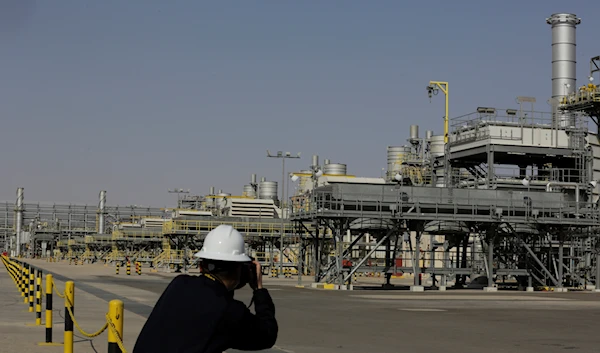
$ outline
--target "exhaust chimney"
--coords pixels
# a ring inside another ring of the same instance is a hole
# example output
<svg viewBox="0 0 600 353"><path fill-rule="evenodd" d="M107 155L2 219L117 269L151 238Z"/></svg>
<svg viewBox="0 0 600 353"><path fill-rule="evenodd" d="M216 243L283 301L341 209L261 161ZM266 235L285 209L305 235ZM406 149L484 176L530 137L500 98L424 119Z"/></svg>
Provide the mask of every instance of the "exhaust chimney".
<svg viewBox="0 0 600 353"><path fill-rule="evenodd" d="M317 167L319 163L319 159L318 155L313 155L312 158L312 163L311 167L313 168Z"/></svg>
<svg viewBox="0 0 600 353"><path fill-rule="evenodd" d="M553 109L555 126L561 127L570 126L569 115L557 113L557 108L560 102L561 98L576 91L576 26L581 23L581 19L574 14L562 13L558 13L552 15L546 19L547 24L551 24L552 36L552 104ZM555 123L558 119L558 124Z"/></svg>
<svg viewBox="0 0 600 353"><path fill-rule="evenodd" d="M16 210L15 208L16 216L16 256L20 256L23 237L22 239L23 214L24 188L20 187L17 190Z"/></svg>
<svg viewBox="0 0 600 353"><path fill-rule="evenodd" d="M256 174L252 174L251 177L251 183L252 185L256 184L257 179L257 175Z"/></svg>
<svg viewBox="0 0 600 353"><path fill-rule="evenodd" d="M99 208L98 229L98 234L104 234L105 232L105 220L104 215L105 217L106 196L106 191L102 190L100 193L99 198L100 198L99 203Z"/></svg>
<svg viewBox="0 0 600 353"><path fill-rule="evenodd" d="M210 190L209 195L215 195L215 187L210 187Z"/></svg>

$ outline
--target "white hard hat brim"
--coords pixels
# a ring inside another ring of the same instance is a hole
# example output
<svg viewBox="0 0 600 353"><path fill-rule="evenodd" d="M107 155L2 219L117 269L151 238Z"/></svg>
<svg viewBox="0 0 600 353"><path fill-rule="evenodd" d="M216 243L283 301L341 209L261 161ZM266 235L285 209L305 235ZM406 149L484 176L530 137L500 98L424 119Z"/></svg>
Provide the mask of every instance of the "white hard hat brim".
<svg viewBox="0 0 600 353"><path fill-rule="evenodd" d="M199 251L193 256L203 259L216 260L220 261L241 262L248 262L252 261L250 257L244 254L232 254L214 253L210 253L203 251Z"/></svg>

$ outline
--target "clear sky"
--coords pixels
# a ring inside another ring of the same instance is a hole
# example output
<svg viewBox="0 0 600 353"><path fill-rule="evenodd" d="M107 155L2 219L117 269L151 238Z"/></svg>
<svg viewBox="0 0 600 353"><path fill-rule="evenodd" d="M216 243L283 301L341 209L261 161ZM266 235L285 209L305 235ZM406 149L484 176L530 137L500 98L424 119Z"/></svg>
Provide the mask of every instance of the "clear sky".
<svg viewBox="0 0 600 353"><path fill-rule="evenodd" d="M477 106L514 108L516 95L537 96L537 110L550 110L546 102L551 94L551 32L544 20L554 12L573 12L583 19L577 31L578 83L584 83L590 57L600 54L595 24L600 3L567 1L370 1L330 0L278 1L52 0L1 0L0 5L0 115L0 199L14 201L17 187L24 186L26 201L82 202L96 204L99 190L107 190L108 204L173 205L174 195L167 194L167 188L186 188L205 195L211 186L239 195L253 172L279 182L281 175L281 160L266 158L266 149L302 152L302 159L285 164L296 170L309 166L312 153L348 166L349 174L378 177L386 163L386 146L405 144L410 123L442 134L443 96L434 97L430 104L425 88L430 80L450 81L450 117L473 112Z"/></svg>

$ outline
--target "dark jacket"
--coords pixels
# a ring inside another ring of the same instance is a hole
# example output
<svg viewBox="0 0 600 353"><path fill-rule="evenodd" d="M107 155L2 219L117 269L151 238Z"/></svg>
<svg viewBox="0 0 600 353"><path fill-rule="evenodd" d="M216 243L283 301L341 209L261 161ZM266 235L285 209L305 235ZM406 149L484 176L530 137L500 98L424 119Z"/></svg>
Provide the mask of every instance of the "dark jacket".
<svg viewBox="0 0 600 353"><path fill-rule="evenodd" d="M249 350L259 350L271 348L276 342L278 329L273 302L266 288L255 290L253 297L256 315L252 314L245 304L233 298L233 292L229 292L221 282L202 276L179 275L172 280L159 299L141 331L134 347L133 353L221 353L228 349Z"/></svg>

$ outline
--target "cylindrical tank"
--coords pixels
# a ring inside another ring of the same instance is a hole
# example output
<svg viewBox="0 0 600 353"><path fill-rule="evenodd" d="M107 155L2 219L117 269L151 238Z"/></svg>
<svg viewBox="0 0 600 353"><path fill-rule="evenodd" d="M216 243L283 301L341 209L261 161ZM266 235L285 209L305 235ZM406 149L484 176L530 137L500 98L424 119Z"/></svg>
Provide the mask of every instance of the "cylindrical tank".
<svg viewBox="0 0 600 353"><path fill-rule="evenodd" d="M265 182L266 181L266 177L261 177L261 182Z"/></svg>
<svg viewBox="0 0 600 353"><path fill-rule="evenodd" d="M431 158L434 158L445 155L445 149L444 136L442 135L438 135L436 136L432 136L430 140L430 152Z"/></svg>
<svg viewBox="0 0 600 353"><path fill-rule="evenodd" d="M302 193L311 190L313 185L312 184L312 175L313 171L311 170L301 170L298 185L298 193Z"/></svg>
<svg viewBox="0 0 600 353"><path fill-rule="evenodd" d="M243 196L254 198L256 197L256 194L254 189L252 185L244 185L243 190Z"/></svg>
<svg viewBox="0 0 600 353"><path fill-rule="evenodd" d="M330 163L325 165L323 169L323 173L326 175L336 175L341 176L346 175L347 170L347 166L346 164L334 163Z"/></svg>
<svg viewBox="0 0 600 353"><path fill-rule="evenodd" d="M215 193L215 189L214 187L210 187L209 195L214 195Z"/></svg>
<svg viewBox="0 0 600 353"><path fill-rule="evenodd" d="M559 113L557 110L557 106L563 96L573 93L577 89L576 84L576 26L581 23L581 19L574 14L562 13L556 13L546 19L547 24L551 24L552 38L552 100L555 119L558 119L558 126L564 127L574 125L570 120L574 120L571 114Z"/></svg>
<svg viewBox="0 0 600 353"><path fill-rule="evenodd" d="M439 168L435 170L436 178L436 182L435 186L438 187L445 187L446 185L445 172L444 168Z"/></svg>
<svg viewBox="0 0 600 353"><path fill-rule="evenodd" d="M257 175L255 174L251 174L251 184L256 184L257 180Z"/></svg>
<svg viewBox="0 0 600 353"><path fill-rule="evenodd" d="M388 175L391 179L396 174L402 171L402 162L406 160L409 156L411 152L411 148L407 146L387 146L387 169Z"/></svg>
<svg viewBox="0 0 600 353"><path fill-rule="evenodd" d="M312 162L311 167L313 167L313 168L319 165L319 159L318 155L313 155L312 158Z"/></svg>
<svg viewBox="0 0 600 353"><path fill-rule="evenodd" d="M418 139L419 137L419 126L417 125L410 125L410 139Z"/></svg>
<svg viewBox="0 0 600 353"><path fill-rule="evenodd" d="M330 164L330 160L328 159L324 159L324 165L326 165Z"/></svg>
<svg viewBox="0 0 600 353"><path fill-rule="evenodd" d="M427 130L426 133L426 140L429 141L430 141L430 140L433 135L433 131L429 130Z"/></svg>
<svg viewBox="0 0 600 353"><path fill-rule="evenodd" d="M226 193L220 192L215 196L217 196L216 201L217 207L220 209L225 207L227 203L225 199L226 198L227 198L232 195L230 193Z"/></svg>
<svg viewBox="0 0 600 353"><path fill-rule="evenodd" d="M274 181L262 181L259 185L259 198L262 199L267 199L278 200L278 183Z"/></svg>

